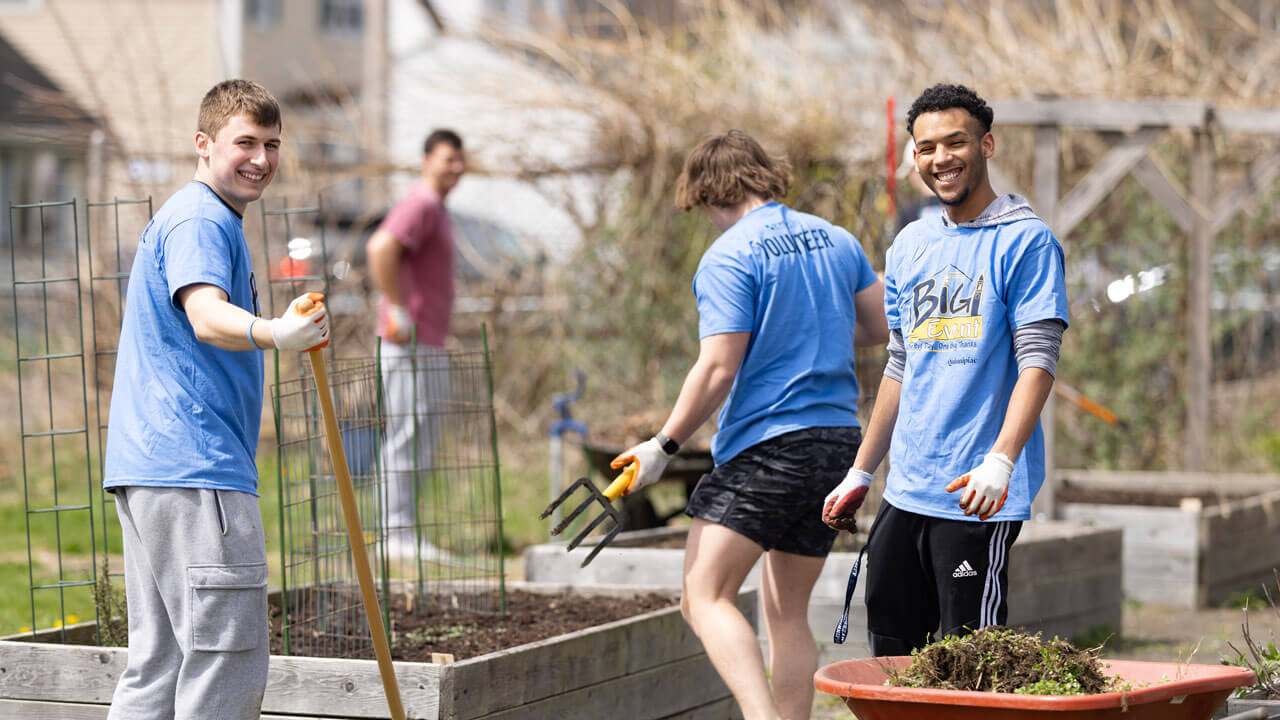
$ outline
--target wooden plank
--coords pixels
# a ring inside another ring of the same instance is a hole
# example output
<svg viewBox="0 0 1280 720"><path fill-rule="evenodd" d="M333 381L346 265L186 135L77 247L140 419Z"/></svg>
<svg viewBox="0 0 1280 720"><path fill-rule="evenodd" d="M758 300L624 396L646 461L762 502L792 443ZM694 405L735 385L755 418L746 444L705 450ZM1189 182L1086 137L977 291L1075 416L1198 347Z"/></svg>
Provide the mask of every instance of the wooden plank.
<svg viewBox="0 0 1280 720"><path fill-rule="evenodd" d="M65 626L64 628L49 628L37 629L33 632L19 633L10 635L0 636L0 641L9 640L23 642L60 643L82 645L96 645L98 641L96 627L96 621L91 620Z"/></svg>
<svg viewBox="0 0 1280 720"><path fill-rule="evenodd" d="M664 718L661 720L741 720L742 714L733 697L721 699L700 707Z"/></svg>
<svg viewBox="0 0 1280 720"><path fill-rule="evenodd" d="M0 642L0 698L70 702L108 703L127 661L127 651L123 649L8 642ZM388 712L376 661L271 656L263 708L265 712L291 712L334 717L383 717ZM438 681L442 666L419 663L395 663L407 716L413 718L437 718Z"/></svg>
<svg viewBox="0 0 1280 720"><path fill-rule="evenodd" d="M1037 212L1051 229L1055 229L1059 213L1060 167L1059 128L1055 126L1037 126L1035 130L1034 173L1033 180ZM1031 516L1038 519L1053 519L1056 514L1056 489L1057 483L1055 455L1056 428L1055 419L1056 400L1051 392L1040 413L1040 423L1043 431L1045 476L1042 486L1032 501Z"/></svg>
<svg viewBox="0 0 1280 720"><path fill-rule="evenodd" d="M1061 201L1055 216L1054 232L1061 238L1066 237L1142 158L1159 137L1162 131L1154 128L1142 128L1122 138Z"/></svg>
<svg viewBox="0 0 1280 720"><path fill-rule="evenodd" d="M1194 552L1199 546L1198 527L1198 518L1175 508L1168 508L1078 503L1062 503L1061 509L1065 518L1075 521L1103 526L1120 527L1124 529L1123 543L1126 550L1135 545L1151 545Z"/></svg>
<svg viewBox="0 0 1280 720"><path fill-rule="evenodd" d="M1226 494L1236 496L1251 495L1280 490L1280 475L1275 474L1231 473L1212 473L1199 471L1107 471L1064 469L1059 471L1062 481L1075 486L1108 490L1119 490L1176 495L1183 495L1222 490Z"/></svg>
<svg viewBox="0 0 1280 720"><path fill-rule="evenodd" d="M268 674L268 682L263 704L264 712L290 712L332 717L369 718L386 717L388 710L377 662L372 660L271 656ZM397 661L394 665L407 718L433 719L439 718L439 689L442 670L451 666Z"/></svg>
<svg viewBox="0 0 1280 720"><path fill-rule="evenodd" d="M1248 133L1254 135L1263 134L1280 135L1280 109L1270 108L1266 109L1220 108L1214 107L1213 112L1213 122L1226 131Z"/></svg>
<svg viewBox="0 0 1280 720"><path fill-rule="evenodd" d="M1217 203L1213 205L1212 220L1209 226L1210 235L1217 235L1236 214L1242 211L1248 212L1257 205L1259 198L1269 192L1280 170L1280 154L1272 152L1265 154L1251 164L1248 173L1239 183L1228 190L1219 189Z"/></svg>
<svg viewBox="0 0 1280 720"><path fill-rule="evenodd" d="M1133 176L1161 205L1184 233L1189 234L1193 232L1197 212L1188 202L1184 193L1177 184L1148 154L1143 157L1132 169Z"/></svg>
<svg viewBox="0 0 1280 720"><path fill-rule="evenodd" d="M89 646L72 646L4 641L0 645L0 696L9 699L99 703L109 703L120 675L126 667L127 651L121 648L101 648Z"/></svg>
<svg viewBox="0 0 1280 720"><path fill-rule="evenodd" d="M601 718L627 718L633 720L657 720L677 713L686 708L700 706L729 696L728 690L704 654L584 688L556 695L537 702L486 715L459 715L458 720L481 718L488 720L597 720ZM504 693L507 687L493 689Z"/></svg>
<svg viewBox="0 0 1280 720"><path fill-rule="evenodd" d="M1199 128L1205 126L1211 113L1209 104L1200 100L1136 100L1062 99L1026 100L1008 99L991 101L996 122L1002 125L1052 125L1101 131L1129 132L1143 127L1162 128Z"/></svg>
<svg viewBox="0 0 1280 720"><path fill-rule="evenodd" d="M1210 403L1209 388L1211 377L1210 295L1211 291L1213 231L1208 220L1197 215L1194 230L1191 234L1188 256L1189 276L1187 286L1187 391L1186 424L1184 434L1184 467L1190 470L1204 470L1207 462ZM1195 202L1204 208L1213 207L1214 176L1212 140L1205 131L1196 131L1193 142L1191 176L1191 194Z"/></svg>
<svg viewBox="0 0 1280 720"><path fill-rule="evenodd" d="M677 606L568 634L552 640L538 642L459 662L450 666L450 692L441 700L447 707L481 716L529 704L585 686L593 685L693 657L704 657L701 643L687 626ZM739 594L738 607L755 626L757 591L746 590Z"/></svg>
<svg viewBox="0 0 1280 720"><path fill-rule="evenodd" d="M109 713L109 705L82 704L0 699L0 716L8 720L105 720ZM315 716L263 714L259 720L325 720Z"/></svg>
<svg viewBox="0 0 1280 720"><path fill-rule="evenodd" d="M9 720L104 720L108 717L109 705L81 704L19 700L0 699L0 716Z"/></svg>
<svg viewBox="0 0 1280 720"><path fill-rule="evenodd" d="M1032 588L1011 588L1008 600L1011 621L1022 625L1037 624L1052 619L1070 618L1096 608L1111 605L1122 611L1121 575L1118 563L1113 566L1115 573L1069 583L1058 583Z"/></svg>

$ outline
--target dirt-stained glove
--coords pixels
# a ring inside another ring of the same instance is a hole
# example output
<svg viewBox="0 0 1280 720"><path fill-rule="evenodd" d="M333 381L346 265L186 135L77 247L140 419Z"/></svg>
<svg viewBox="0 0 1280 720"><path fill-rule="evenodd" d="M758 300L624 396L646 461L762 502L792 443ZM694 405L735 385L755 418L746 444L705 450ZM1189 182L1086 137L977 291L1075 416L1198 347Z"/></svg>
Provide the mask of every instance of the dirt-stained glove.
<svg viewBox="0 0 1280 720"><path fill-rule="evenodd" d="M854 514L861 505L869 489L873 477L870 473L850 467L843 481L826 496L822 516L823 522L832 528L854 532L856 528Z"/></svg>
<svg viewBox="0 0 1280 720"><path fill-rule="evenodd" d="M641 489L658 481L673 456L666 453L656 438L652 438L620 454L611 461L610 468L618 469L628 465L626 472L634 472L634 477L622 496ZM636 465L633 471L630 465Z"/></svg>
<svg viewBox="0 0 1280 720"><path fill-rule="evenodd" d="M1009 481L1014 468L1013 462L1003 453L993 452L986 455L982 463L968 473L954 480L946 486L946 492L953 492L961 488L967 488L959 500L959 507L964 510L966 515L978 515L980 520L987 520L1002 508L1007 498Z"/></svg>
<svg viewBox="0 0 1280 720"><path fill-rule="evenodd" d="M281 317L272 319L269 326L276 349L284 351L305 351L321 348L329 343L329 324L326 307L323 302L323 294L312 292L295 298Z"/></svg>
<svg viewBox="0 0 1280 720"><path fill-rule="evenodd" d="M407 310L404 306L387 303L385 313L385 326L391 340L397 344L407 343L411 338L413 324Z"/></svg>

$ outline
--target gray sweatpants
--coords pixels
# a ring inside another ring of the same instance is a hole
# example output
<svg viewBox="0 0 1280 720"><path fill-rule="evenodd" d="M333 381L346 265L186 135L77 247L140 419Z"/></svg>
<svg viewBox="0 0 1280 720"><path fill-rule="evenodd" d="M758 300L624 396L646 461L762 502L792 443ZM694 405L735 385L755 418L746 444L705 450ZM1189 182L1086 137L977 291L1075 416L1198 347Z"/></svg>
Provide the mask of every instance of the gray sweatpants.
<svg viewBox="0 0 1280 720"><path fill-rule="evenodd" d="M382 452L382 466L384 475L383 522L387 537L410 543L415 541L414 529L418 523L415 512L416 486L431 469L450 390L450 369L447 351L437 347L420 345L416 349L384 341L381 345L381 371L385 396L386 432Z"/></svg>
<svg viewBox="0 0 1280 720"><path fill-rule="evenodd" d="M108 720L245 720L258 718L266 685L269 655L267 604L268 574L262 522L257 498L248 493L181 488L134 487L119 489L114 496L122 529L129 630L128 664L115 689Z"/></svg>

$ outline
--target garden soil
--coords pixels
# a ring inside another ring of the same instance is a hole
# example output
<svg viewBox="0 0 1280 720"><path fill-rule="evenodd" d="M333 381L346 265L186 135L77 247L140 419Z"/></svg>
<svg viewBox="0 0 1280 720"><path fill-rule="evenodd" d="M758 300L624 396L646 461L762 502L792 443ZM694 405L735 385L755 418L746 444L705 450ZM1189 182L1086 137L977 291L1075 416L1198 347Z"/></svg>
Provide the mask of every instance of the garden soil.
<svg viewBox="0 0 1280 720"><path fill-rule="evenodd" d="M409 613L403 595L392 598L390 608L393 660L431 662L433 653L448 653L461 660L557 636L668 607L678 603L678 598L653 593L626 597L597 597L572 594L544 594L510 589L506 594L508 611L504 614L451 611L419 608ZM272 654L283 653L279 608L273 605L271 609ZM371 647L364 656L373 660Z"/></svg>

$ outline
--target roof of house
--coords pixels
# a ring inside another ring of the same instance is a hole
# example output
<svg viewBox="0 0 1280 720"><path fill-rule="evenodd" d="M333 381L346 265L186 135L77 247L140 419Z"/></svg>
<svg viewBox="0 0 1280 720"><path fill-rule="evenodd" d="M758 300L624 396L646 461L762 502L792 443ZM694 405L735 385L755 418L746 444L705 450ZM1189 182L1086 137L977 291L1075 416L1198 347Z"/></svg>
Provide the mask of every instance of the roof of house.
<svg viewBox="0 0 1280 720"><path fill-rule="evenodd" d="M0 143L32 143L83 146L87 141L91 132L101 124L0 35Z"/></svg>

